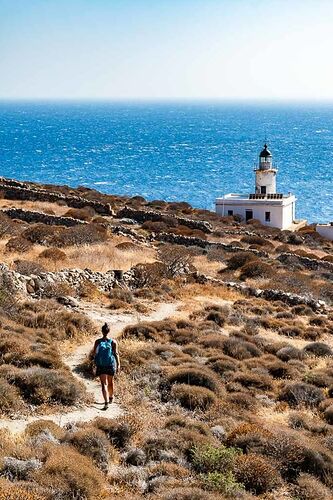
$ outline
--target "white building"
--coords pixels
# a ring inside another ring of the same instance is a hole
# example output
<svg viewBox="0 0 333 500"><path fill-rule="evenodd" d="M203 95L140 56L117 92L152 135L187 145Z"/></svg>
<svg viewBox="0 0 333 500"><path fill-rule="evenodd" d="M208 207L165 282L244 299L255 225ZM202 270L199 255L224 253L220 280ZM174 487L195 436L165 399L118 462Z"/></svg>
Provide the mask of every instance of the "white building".
<svg viewBox="0 0 333 500"><path fill-rule="evenodd" d="M333 222L332 222L328 224L317 224L316 229L317 232L323 237L329 240L332 240L333 242Z"/></svg>
<svg viewBox="0 0 333 500"><path fill-rule="evenodd" d="M257 168L255 168L255 192L250 194L235 194L231 193L216 199L216 213L222 216L226 216L239 215L245 221L252 219L256 219L265 225L282 229L295 229L306 223L306 221L295 221L295 212L296 198L292 193L284 194L276 192L276 185L277 169L273 166L272 159L272 155L265 142L264 148L259 155L259 163Z"/></svg>

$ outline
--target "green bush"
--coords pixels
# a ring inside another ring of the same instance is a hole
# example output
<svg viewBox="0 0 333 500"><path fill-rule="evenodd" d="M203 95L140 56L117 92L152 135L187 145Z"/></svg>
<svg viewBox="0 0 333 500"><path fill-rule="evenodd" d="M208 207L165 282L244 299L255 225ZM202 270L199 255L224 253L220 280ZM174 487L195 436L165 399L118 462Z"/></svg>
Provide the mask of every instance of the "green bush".
<svg viewBox="0 0 333 500"><path fill-rule="evenodd" d="M201 475L201 478L206 489L220 493L234 498L236 496L244 490L244 485L236 481L235 477L231 472L223 473L216 471Z"/></svg>
<svg viewBox="0 0 333 500"><path fill-rule="evenodd" d="M221 445L217 447L207 444L209 445L196 446L192 449L191 458L191 462L195 470L201 473L224 472L232 470L236 457L242 452L238 449L233 447L228 447Z"/></svg>

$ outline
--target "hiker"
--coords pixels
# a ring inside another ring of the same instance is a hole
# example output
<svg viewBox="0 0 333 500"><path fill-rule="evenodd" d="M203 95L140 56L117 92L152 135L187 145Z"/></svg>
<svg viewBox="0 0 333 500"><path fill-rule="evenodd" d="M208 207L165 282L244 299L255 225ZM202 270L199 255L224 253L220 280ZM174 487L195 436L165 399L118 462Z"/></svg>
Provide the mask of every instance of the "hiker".
<svg viewBox="0 0 333 500"><path fill-rule="evenodd" d="M99 376L101 383L103 396L105 401L104 410L108 408L109 403L112 403L114 394L114 375L118 373L120 368L120 363L117 342L114 340L107 337L110 331L109 325L106 322L102 327L102 338L96 340L94 346L93 352L96 369L96 376Z"/></svg>

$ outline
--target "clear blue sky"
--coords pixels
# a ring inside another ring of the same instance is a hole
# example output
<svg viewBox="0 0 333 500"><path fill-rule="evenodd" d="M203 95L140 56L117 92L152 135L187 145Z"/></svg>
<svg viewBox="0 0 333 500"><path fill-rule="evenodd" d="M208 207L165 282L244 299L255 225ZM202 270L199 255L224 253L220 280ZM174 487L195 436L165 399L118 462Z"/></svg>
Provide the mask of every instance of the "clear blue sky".
<svg viewBox="0 0 333 500"><path fill-rule="evenodd" d="M0 98L87 98L91 99L146 98L200 98L329 99L333 99L333 0L0 0Z"/></svg>

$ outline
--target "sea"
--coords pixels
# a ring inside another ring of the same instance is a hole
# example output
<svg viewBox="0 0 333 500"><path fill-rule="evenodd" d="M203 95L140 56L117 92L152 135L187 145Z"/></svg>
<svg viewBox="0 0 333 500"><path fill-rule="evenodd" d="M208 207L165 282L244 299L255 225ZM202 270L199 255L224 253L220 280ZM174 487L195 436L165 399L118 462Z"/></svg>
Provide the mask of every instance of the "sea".
<svg viewBox="0 0 333 500"><path fill-rule="evenodd" d="M254 168L257 164L259 153L266 139L273 156L273 160L278 170L278 192L293 192L298 197L296 218L306 218L310 222L333 222L333 104L234 102L66 102L15 102L0 102L0 176L49 183L91 187L106 193L131 196L140 195L150 200L186 201L196 207L214 210L214 199L226 193L254 193Z"/></svg>

